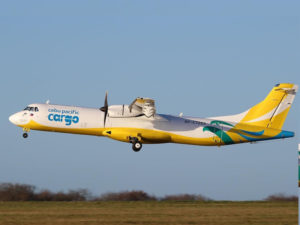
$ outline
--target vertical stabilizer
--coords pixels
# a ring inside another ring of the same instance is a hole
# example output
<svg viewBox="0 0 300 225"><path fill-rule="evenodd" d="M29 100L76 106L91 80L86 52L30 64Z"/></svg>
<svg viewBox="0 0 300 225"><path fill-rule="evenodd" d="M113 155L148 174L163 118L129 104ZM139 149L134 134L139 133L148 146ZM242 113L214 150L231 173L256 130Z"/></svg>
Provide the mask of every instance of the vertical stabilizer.
<svg viewBox="0 0 300 225"><path fill-rule="evenodd" d="M298 86L294 84L284 83L280 83L275 86L264 100L248 110L247 113L240 122L242 123L254 125L262 127L272 128L277 129L281 129L295 97L295 95L298 89Z"/></svg>

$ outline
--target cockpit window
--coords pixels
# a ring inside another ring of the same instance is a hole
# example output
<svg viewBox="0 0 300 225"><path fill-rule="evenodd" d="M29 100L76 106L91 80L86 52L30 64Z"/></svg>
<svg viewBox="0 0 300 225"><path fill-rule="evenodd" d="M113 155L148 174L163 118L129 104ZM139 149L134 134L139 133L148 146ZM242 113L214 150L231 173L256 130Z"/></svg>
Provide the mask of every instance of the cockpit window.
<svg viewBox="0 0 300 225"><path fill-rule="evenodd" d="M38 112L39 111L38 107L32 107L28 106L23 110L26 111L33 111Z"/></svg>

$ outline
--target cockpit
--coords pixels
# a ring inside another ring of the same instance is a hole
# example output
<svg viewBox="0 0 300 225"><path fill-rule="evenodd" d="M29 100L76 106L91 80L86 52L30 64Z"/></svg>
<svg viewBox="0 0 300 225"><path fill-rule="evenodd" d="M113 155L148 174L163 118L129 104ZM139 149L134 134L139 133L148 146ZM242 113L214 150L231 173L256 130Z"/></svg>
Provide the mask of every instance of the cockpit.
<svg viewBox="0 0 300 225"><path fill-rule="evenodd" d="M24 111L28 111L37 112L39 111L38 107L27 106L24 110Z"/></svg>

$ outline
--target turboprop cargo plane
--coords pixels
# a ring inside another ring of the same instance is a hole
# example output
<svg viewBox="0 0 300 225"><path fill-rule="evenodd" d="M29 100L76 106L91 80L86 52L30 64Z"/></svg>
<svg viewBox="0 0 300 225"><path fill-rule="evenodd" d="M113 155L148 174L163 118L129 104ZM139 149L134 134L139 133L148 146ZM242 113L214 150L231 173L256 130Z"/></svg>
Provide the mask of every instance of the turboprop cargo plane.
<svg viewBox="0 0 300 225"><path fill-rule="evenodd" d="M9 119L13 124L23 128L23 137L27 139L29 130L48 131L109 137L116 140L131 143L134 151L138 151L142 148L142 144L173 143L212 146L217 146L242 143L293 137L295 132L281 130L298 88L298 85L286 83L276 84L264 100L253 107L242 113L234 115L216 117L204 118L189 117L180 115L176 116L156 113L155 103L153 99L147 98L137 98L129 105L108 105L107 92L105 96L104 106L100 108L88 108L73 106L47 104L30 104L25 109L10 116Z"/></svg>

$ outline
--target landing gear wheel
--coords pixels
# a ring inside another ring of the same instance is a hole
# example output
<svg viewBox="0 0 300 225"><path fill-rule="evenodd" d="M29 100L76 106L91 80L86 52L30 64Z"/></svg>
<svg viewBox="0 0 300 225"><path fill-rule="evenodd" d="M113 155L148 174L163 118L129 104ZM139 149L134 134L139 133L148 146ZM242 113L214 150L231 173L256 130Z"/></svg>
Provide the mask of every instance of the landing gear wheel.
<svg viewBox="0 0 300 225"><path fill-rule="evenodd" d="M23 133L23 138L27 138L28 136L28 134L27 133Z"/></svg>
<svg viewBox="0 0 300 225"><path fill-rule="evenodd" d="M142 143L138 142L134 142L132 145L132 146L133 151L137 152L141 150L140 149L142 148Z"/></svg>

